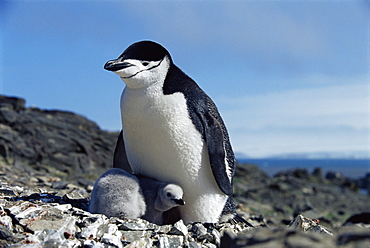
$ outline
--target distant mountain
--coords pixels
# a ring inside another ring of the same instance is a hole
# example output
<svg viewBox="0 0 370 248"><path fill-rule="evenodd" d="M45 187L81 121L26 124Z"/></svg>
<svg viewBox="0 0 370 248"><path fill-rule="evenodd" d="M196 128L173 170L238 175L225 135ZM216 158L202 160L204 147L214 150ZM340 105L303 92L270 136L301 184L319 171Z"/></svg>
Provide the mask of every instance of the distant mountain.
<svg viewBox="0 0 370 248"><path fill-rule="evenodd" d="M10 165L15 164L20 164L26 166L30 166L36 169L70 179L74 179L82 177L88 179L95 179L108 168L112 167L113 152L118 134L104 131L99 128L97 124L82 116L67 111L49 110L43 110L36 108L26 108L24 99L13 97L9 97L0 95L0 159Z"/></svg>
<svg viewBox="0 0 370 248"><path fill-rule="evenodd" d="M269 159L370 159L370 151L356 151L354 152L323 152L301 153L291 153L279 154L271 156L262 157L260 158ZM235 153L237 160L253 159L256 157L251 157L239 152L240 153Z"/></svg>

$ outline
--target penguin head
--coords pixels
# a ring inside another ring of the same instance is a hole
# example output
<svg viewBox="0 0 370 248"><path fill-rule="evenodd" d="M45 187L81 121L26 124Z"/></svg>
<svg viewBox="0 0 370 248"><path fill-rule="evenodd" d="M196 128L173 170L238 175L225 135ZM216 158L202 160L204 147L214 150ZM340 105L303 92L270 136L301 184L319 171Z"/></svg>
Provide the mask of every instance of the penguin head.
<svg viewBox="0 0 370 248"><path fill-rule="evenodd" d="M117 59L108 61L105 65L104 69L112 71L121 77L128 87L133 89L147 87L153 84L163 83L166 76L172 60L168 51L164 47L157 43L150 41L140 41L129 46Z"/></svg>
<svg viewBox="0 0 370 248"><path fill-rule="evenodd" d="M185 201L182 199L183 195L183 191L181 187L175 184L165 184L161 186L163 187L159 187L157 194L157 198L155 204L155 208L160 211L166 211L174 207L182 205L185 205Z"/></svg>

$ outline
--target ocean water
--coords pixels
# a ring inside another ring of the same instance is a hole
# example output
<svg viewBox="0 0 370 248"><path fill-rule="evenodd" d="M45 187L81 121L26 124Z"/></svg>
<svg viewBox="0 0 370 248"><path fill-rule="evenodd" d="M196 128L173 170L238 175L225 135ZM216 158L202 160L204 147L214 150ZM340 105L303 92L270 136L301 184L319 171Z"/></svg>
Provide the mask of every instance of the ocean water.
<svg viewBox="0 0 370 248"><path fill-rule="evenodd" d="M238 159L238 163L247 163L257 165L263 170L271 176L272 176L278 172L286 170L298 168L302 168L306 169L311 173L316 167L320 167L323 171L324 177L328 171L340 172L346 177L353 178L357 178L364 177L368 173L370 173L370 159L280 159L268 158L264 159L262 158L260 159Z"/></svg>

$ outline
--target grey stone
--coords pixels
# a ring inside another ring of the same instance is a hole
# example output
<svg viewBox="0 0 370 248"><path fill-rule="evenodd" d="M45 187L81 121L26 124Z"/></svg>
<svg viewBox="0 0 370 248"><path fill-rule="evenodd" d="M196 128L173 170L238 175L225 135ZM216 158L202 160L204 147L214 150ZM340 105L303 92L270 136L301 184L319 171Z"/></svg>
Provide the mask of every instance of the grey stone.
<svg viewBox="0 0 370 248"><path fill-rule="evenodd" d="M301 232L297 231L299 232L288 233L285 237L284 243L289 247L308 247L306 248L315 247L322 248L331 247L335 247L334 242L332 238L327 238L321 234L317 233L309 233Z"/></svg>
<svg viewBox="0 0 370 248"><path fill-rule="evenodd" d="M222 236L218 230L214 229L212 229L211 232L213 239L210 241L212 242L218 246L219 246L221 242L221 238Z"/></svg>
<svg viewBox="0 0 370 248"><path fill-rule="evenodd" d="M12 230L13 228L13 221L11 217L6 215L4 216L0 216L0 224L1 226L5 226L7 229Z"/></svg>
<svg viewBox="0 0 370 248"><path fill-rule="evenodd" d="M204 224L199 223L195 223L191 229L191 231L195 234L197 238L207 235L207 229L202 225Z"/></svg>
<svg viewBox="0 0 370 248"><path fill-rule="evenodd" d="M103 243L111 246L120 248L123 247L121 240L121 235L115 235L107 233L106 233L102 235L101 242Z"/></svg>
<svg viewBox="0 0 370 248"><path fill-rule="evenodd" d="M87 248L104 248L105 246L105 245L101 243L94 240L88 239L86 241L85 239L82 243L82 247Z"/></svg>
<svg viewBox="0 0 370 248"><path fill-rule="evenodd" d="M55 247L70 248L79 247L81 246L81 242L75 238L71 239L67 239L65 238L63 233L59 231L55 230L46 230L46 229L41 231L37 231L32 235L28 236L27 238L23 240L21 244L12 245L12 247Z"/></svg>
<svg viewBox="0 0 370 248"><path fill-rule="evenodd" d="M154 230L158 229L158 226L154 224L147 221L140 219L136 219L138 220L129 220L126 222L122 223L119 227L120 230Z"/></svg>
<svg viewBox="0 0 370 248"><path fill-rule="evenodd" d="M107 225L108 221L106 217L102 215L97 215L93 217L85 217L81 223L80 222L81 231L75 235L81 238L87 239L91 239L100 238L100 232L99 232L104 224Z"/></svg>
<svg viewBox="0 0 370 248"><path fill-rule="evenodd" d="M66 247L69 248L76 248L81 247L81 241L80 241L77 239L65 239L62 243L61 245Z"/></svg>
<svg viewBox="0 0 370 248"><path fill-rule="evenodd" d="M65 238L63 232L53 229L51 230L46 228L39 231L35 231L34 236L41 241L53 240L58 241L63 241Z"/></svg>
<svg viewBox="0 0 370 248"><path fill-rule="evenodd" d="M338 246L353 247L370 247L370 229L357 226L353 225L355 226L346 226L340 229L338 234L337 243Z"/></svg>
<svg viewBox="0 0 370 248"><path fill-rule="evenodd" d="M148 248L153 246L153 242L150 238L146 237L142 237L144 238L140 238L132 242L126 246L124 247L127 248L136 248L141 247L139 248L143 247L147 248L148 246Z"/></svg>
<svg viewBox="0 0 370 248"><path fill-rule="evenodd" d="M198 243L194 241L192 241L188 243L187 246L189 248L201 248L202 247L201 244Z"/></svg>
<svg viewBox="0 0 370 248"><path fill-rule="evenodd" d="M29 229L33 231L39 231L44 229L57 230L62 232L66 232L75 233L76 231L75 222L76 224L76 218L69 215L65 216L60 209L66 209L70 207L70 205L64 206L50 206L50 205L34 207L32 205L23 211L18 213L15 217L18 219L21 224L25 226Z"/></svg>
<svg viewBox="0 0 370 248"><path fill-rule="evenodd" d="M168 233L171 234L177 235L181 235L186 236L188 233L188 229L186 225L184 224L183 220L180 220L176 222Z"/></svg>
<svg viewBox="0 0 370 248"><path fill-rule="evenodd" d="M17 239L13 234L12 231L5 227L0 225L0 239L5 240L9 242L16 242L18 241L18 237Z"/></svg>
<svg viewBox="0 0 370 248"><path fill-rule="evenodd" d="M169 241L167 236L161 236L163 237L159 237L158 240L158 247L161 248L169 248L170 246Z"/></svg>
<svg viewBox="0 0 370 248"><path fill-rule="evenodd" d="M223 238L221 244L221 248L252 247L275 247L279 248L290 247L321 247L319 248L329 247L327 248L335 247L334 236L317 233L309 232L305 232L297 230L293 230L289 228L279 227L281 228L258 228L254 230L238 234L237 236L226 239L226 237Z"/></svg>
<svg viewBox="0 0 370 248"><path fill-rule="evenodd" d="M51 188L52 187L54 189L63 189L67 188L68 182L64 181L55 181L57 182L52 182Z"/></svg>
<svg viewBox="0 0 370 248"><path fill-rule="evenodd" d="M83 188L79 188L76 186L75 188L63 196L64 198L69 199L81 199L89 197L91 195Z"/></svg>
<svg viewBox="0 0 370 248"><path fill-rule="evenodd" d="M16 196L16 194L14 190L9 188L0 188L0 195L11 196Z"/></svg>
<svg viewBox="0 0 370 248"><path fill-rule="evenodd" d="M205 243L203 246L203 247L208 248L216 248L218 247L214 244L210 243Z"/></svg>
<svg viewBox="0 0 370 248"><path fill-rule="evenodd" d="M191 229L195 235L196 239L199 240L205 240L211 242L215 241L213 236L207 229L204 225L200 223L195 223L197 224L193 225L192 229Z"/></svg>
<svg viewBox="0 0 370 248"><path fill-rule="evenodd" d="M126 230L128 231L121 231L122 235L124 241L131 242L133 242L140 239L144 237L150 237L153 235L153 231L149 230L138 230L130 231Z"/></svg>
<svg viewBox="0 0 370 248"><path fill-rule="evenodd" d="M158 228L154 229L154 232L161 234L166 234L170 232L173 228L173 226L171 225L164 225L162 226L158 226Z"/></svg>
<svg viewBox="0 0 370 248"><path fill-rule="evenodd" d="M308 231L322 233L329 235L333 235L333 233L328 229L327 228L320 225L311 219L309 219L301 215L298 215L295 219L289 226L294 229L301 230L305 232Z"/></svg>
<svg viewBox="0 0 370 248"><path fill-rule="evenodd" d="M158 247L161 248L172 248L183 247L184 243L184 238L183 236L173 235L167 235L165 236L160 236L158 239Z"/></svg>

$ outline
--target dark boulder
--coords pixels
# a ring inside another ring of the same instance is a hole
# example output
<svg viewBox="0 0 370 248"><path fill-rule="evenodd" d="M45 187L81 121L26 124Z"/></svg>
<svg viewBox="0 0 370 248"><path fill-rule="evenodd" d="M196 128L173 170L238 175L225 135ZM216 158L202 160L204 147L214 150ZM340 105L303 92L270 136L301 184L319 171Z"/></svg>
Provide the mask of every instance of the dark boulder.
<svg viewBox="0 0 370 248"><path fill-rule="evenodd" d="M73 179L82 177L95 179L99 174L107 168L112 167L112 163L113 151L118 133L112 133L101 130L95 123L83 117L70 112L53 110L43 110L36 108L25 108L25 101L19 98L2 96L0 98L0 156L4 158L8 163L13 164L17 162L28 164L36 168L63 175L69 179Z"/></svg>

